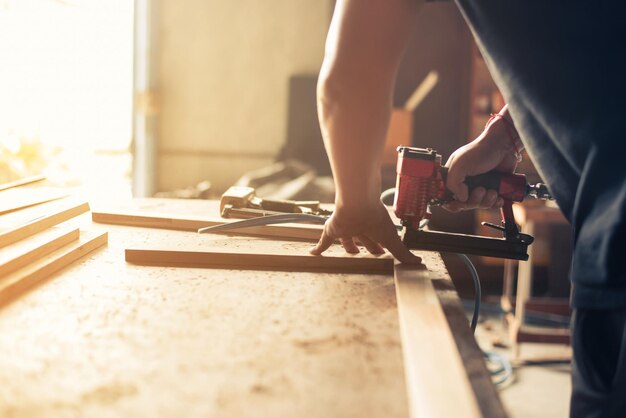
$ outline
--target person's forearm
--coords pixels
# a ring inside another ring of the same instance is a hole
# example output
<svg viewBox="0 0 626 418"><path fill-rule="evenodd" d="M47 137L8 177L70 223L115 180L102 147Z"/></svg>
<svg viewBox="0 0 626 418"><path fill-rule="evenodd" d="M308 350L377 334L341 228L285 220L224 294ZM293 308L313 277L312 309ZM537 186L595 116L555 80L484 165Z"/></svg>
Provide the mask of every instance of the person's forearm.
<svg viewBox="0 0 626 418"><path fill-rule="evenodd" d="M321 128L336 184L336 202L338 206L352 207L377 200L380 192L380 165L392 104L392 99L395 76L413 24L418 1L412 0L376 0L365 2L361 0L340 0L337 4L326 46L326 53L318 84L318 109Z"/></svg>
<svg viewBox="0 0 626 418"><path fill-rule="evenodd" d="M320 124L331 164L336 185L336 205L350 205L351 203L366 202L376 198L380 192L380 162L384 146L385 136L389 121L391 109L391 88L368 74L361 73L351 79L349 74L334 74L335 80L329 80L322 74L318 96L318 110L320 117ZM369 86L378 83L374 88Z"/></svg>

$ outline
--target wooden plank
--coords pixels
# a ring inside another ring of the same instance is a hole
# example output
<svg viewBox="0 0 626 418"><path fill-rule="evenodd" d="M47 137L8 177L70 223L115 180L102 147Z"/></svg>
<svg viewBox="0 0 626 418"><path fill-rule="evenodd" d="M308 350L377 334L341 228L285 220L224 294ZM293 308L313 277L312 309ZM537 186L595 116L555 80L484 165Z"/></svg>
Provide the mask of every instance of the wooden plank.
<svg viewBox="0 0 626 418"><path fill-rule="evenodd" d="M0 192L0 215L12 212L63 198L68 196L68 194L57 189L43 188L19 188Z"/></svg>
<svg viewBox="0 0 626 418"><path fill-rule="evenodd" d="M196 232L200 228L224 224L228 220L222 220L218 218L184 217L173 215L150 215L139 212L134 213L130 212L101 212L96 210L92 212L92 221L99 223L138 227L165 229L187 231L192 231Z"/></svg>
<svg viewBox="0 0 626 418"><path fill-rule="evenodd" d="M482 350L478 345L468 324L468 319L457 293L442 262L440 267L435 269L438 273L433 275L432 282L447 320L466 371L483 416L493 418L504 418L508 416L503 406L489 371L487 368Z"/></svg>
<svg viewBox="0 0 626 418"><path fill-rule="evenodd" d="M159 214L149 214L138 212L112 212L92 211L92 221L99 223L151 228L156 228L189 231L196 231L201 228L238 221L214 217L196 217ZM299 240L315 242L319 240L323 227L318 225L284 224L286 225L270 225L237 229L231 232L227 231L220 233L227 235L240 235L291 240Z"/></svg>
<svg viewBox="0 0 626 418"><path fill-rule="evenodd" d="M22 186L45 180L47 178L44 176L39 175L35 176L31 176L11 182L0 184L0 191Z"/></svg>
<svg viewBox="0 0 626 418"><path fill-rule="evenodd" d="M70 243L79 239L80 234L78 229L65 229L55 228L36 235L31 239L23 240L16 244L0 249L0 277L7 275Z"/></svg>
<svg viewBox="0 0 626 418"><path fill-rule="evenodd" d="M50 210L54 210L51 214L46 214L49 207L47 206L39 208L38 214L43 212L44 214L24 222L16 226L10 226L0 230L0 247L6 246L45 230L53 226L61 223L89 211L89 203L69 201L62 204L50 206Z"/></svg>
<svg viewBox="0 0 626 418"><path fill-rule="evenodd" d="M396 264L394 270L401 337L410 410L412 417L465 417L469 418L482 416L463 363L432 283L429 270L422 268Z"/></svg>
<svg viewBox="0 0 626 418"><path fill-rule="evenodd" d="M69 265L83 256L107 243L107 232L99 233L91 233L81 234L80 240L56 250L45 257L1 279L0 280L0 308L6 305L47 278L54 273Z"/></svg>
<svg viewBox="0 0 626 418"><path fill-rule="evenodd" d="M211 268L222 269L313 272L372 274L389 274L393 271L394 259L389 255L378 257L369 255L323 256L258 253L204 251L169 250L141 249L125 249L125 261L136 264L158 266Z"/></svg>

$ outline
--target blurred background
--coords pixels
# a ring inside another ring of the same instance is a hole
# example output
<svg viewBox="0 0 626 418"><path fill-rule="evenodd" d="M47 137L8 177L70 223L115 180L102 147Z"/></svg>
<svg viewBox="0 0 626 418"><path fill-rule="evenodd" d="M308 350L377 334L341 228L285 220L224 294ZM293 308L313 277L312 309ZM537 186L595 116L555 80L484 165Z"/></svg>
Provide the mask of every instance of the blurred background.
<svg viewBox="0 0 626 418"><path fill-rule="evenodd" d="M133 111L133 30L134 8L132 2L121 0L106 1L0 0L0 182L6 182L30 175L44 174L57 184L97 186L103 192L130 194L129 181L131 174L132 152L131 146Z"/></svg>
<svg viewBox="0 0 626 418"><path fill-rule="evenodd" d="M79 187L94 199L107 201L135 197L218 198L233 184L253 184L260 196L333 202L333 183L317 120L315 89L327 32L334 6L334 0L0 0L0 183L42 173L56 186ZM434 2L424 7L399 72L383 170L384 187L395 185L395 146L402 144L434 148L446 158L458 147L479 135L490 116L505 104L454 2ZM570 229L556 207L530 201L516 208L517 219L525 230L535 235L530 262L523 268L500 259L473 257L484 283L484 311L509 319L509 340L498 342L504 346L530 342L567 343ZM484 235L493 233L480 225L481 221L500 222L498 211L479 211L456 214L437 210L431 223L434 229ZM471 300L474 291L464 266L455 257L443 255L461 296ZM517 171L525 173L532 184L541 180L527 156ZM524 304L526 316L514 318L518 303ZM518 283L525 283L521 300Z"/></svg>
<svg viewBox="0 0 626 418"><path fill-rule="evenodd" d="M275 196L333 202L333 186L317 120L315 88L334 0L133 0L0 0L0 183L40 173L57 185L79 187L99 200L141 197L217 198L233 184L253 184L268 197ZM403 144L434 148L446 158L458 147L479 135L492 112L498 112L504 103L454 2L434 2L424 7L399 73L383 174L385 187L394 186L395 145ZM532 282L531 296L539 301L537 322L562 325L567 323L568 308L569 228L556 208L529 203L518 207L518 221L536 236L530 271L518 272L516 264L476 257L488 300L513 312L515 277L521 273ZM431 224L436 229L485 235L492 233L479 225L481 221L499 222L498 212L484 211L455 214L437 211ZM464 267L452 257L445 259L461 293L471 298L472 288ZM541 180L527 157L518 170L528 175L530 183ZM510 291L509 305L500 304L500 297ZM541 315L546 305L551 316Z"/></svg>
<svg viewBox="0 0 626 418"><path fill-rule="evenodd" d="M253 184L262 195L333 202L333 186L317 120L315 86L335 1L279 0L152 0L0 0L0 182L43 173L56 185L79 186L97 200L155 196L217 199L231 184ZM480 134L491 112L497 112L504 103L456 6L451 2L438 2L425 5L398 75L383 175L385 188L395 185L395 146L401 144L436 148L446 158L458 147ZM533 229L537 237L533 270L538 272L534 285L540 293L567 298L568 242L565 222L561 219ZM454 214L436 211L432 224L437 229L468 233L491 234L490 230L479 226L481 221L499 222L498 212L482 211ZM503 262L496 259L479 259L489 289L491 276L495 292L502 288ZM527 157L518 170L528 175L530 182L541 181ZM449 261L453 276L456 263ZM549 276L560 277L558 285Z"/></svg>
<svg viewBox="0 0 626 418"><path fill-rule="evenodd" d="M274 0L263 2L255 0L190 0L179 2L164 0L0 0L0 180L5 181L38 173L65 184L82 184L120 191L124 186L137 197L187 188L203 181L210 182L211 195L216 197L246 173L281 160L300 159L322 176L330 174L321 142L315 107L315 85L334 1ZM401 70L396 91L396 105L400 108L431 72L436 79L409 117L401 118L402 141L412 140L414 145L434 146L445 156L470 136L473 51L471 39L454 4L428 5ZM480 91L481 105L488 114L493 91Z"/></svg>

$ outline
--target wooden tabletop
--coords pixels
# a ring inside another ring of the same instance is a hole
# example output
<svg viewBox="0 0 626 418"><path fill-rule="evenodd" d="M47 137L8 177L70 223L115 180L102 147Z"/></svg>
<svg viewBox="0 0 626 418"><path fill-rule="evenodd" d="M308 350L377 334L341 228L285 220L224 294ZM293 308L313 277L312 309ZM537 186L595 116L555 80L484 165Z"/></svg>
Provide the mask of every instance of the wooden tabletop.
<svg viewBox="0 0 626 418"><path fill-rule="evenodd" d="M393 276L151 267L125 264L124 249L130 246L148 248L171 247L253 250L264 248L295 255L308 251L312 244L107 225L89 225L93 229L109 230L109 247L95 252L0 311L0 382L0 416L178 416L197 417L245 416L290 417L369 416L404 417L409 416ZM449 322L462 322L462 311L438 254L427 253L424 260L439 276L438 287ZM144 200L133 203L137 209L202 215L215 213L215 203L203 201ZM465 361L475 362L475 343L465 341L466 334L454 334L458 344L472 345L472 355L460 353ZM484 364L468 368L469 377L478 374L484 383ZM495 392L493 387L484 387L491 397Z"/></svg>

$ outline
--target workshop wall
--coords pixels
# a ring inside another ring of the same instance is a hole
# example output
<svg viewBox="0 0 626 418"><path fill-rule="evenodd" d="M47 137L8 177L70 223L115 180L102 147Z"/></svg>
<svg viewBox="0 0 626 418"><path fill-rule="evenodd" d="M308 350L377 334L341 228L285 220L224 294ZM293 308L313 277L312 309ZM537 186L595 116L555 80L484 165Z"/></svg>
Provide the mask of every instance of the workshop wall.
<svg viewBox="0 0 626 418"><path fill-rule="evenodd" d="M182 2L162 0L155 3L156 46L155 59L158 90L158 112L157 190L164 191L189 186L206 179L212 182L214 191L218 193L233 183L243 172L266 165L274 160L286 138L289 77L295 74L317 73L322 62L325 38L332 13L332 1L284 0L189 0Z"/></svg>

